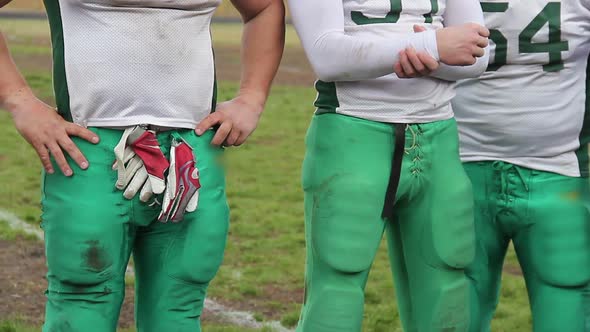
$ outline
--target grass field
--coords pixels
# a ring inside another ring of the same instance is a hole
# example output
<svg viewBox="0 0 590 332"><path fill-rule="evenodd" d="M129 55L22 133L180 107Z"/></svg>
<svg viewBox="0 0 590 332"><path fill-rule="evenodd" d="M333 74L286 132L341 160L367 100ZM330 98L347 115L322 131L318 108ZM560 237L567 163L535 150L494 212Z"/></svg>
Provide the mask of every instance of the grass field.
<svg viewBox="0 0 590 332"><path fill-rule="evenodd" d="M210 288L210 297L232 308L254 312L256 319L262 321L277 320L287 327L293 327L297 320L302 295L304 256L302 197L299 183L305 131L313 111L311 104L315 96L311 86L313 74L300 61L302 52L291 29L288 34L288 44L280 78L273 89L266 112L257 130L244 147L228 150L226 154L227 164L228 197L232 211L231 218L232 222L224 264ZM31 224L39 224L39 164L33 151L17 134L7 113L0 111L0 184L0 210L8 210ZM7 36L16 61L39 96L51 103L50 50L46 23L41 21L9 21L0 19L0 27ZM366 295L366 308L363 332L386 332L401 331L395 303L395 297L385 247L382 246L371 273ZM501 303L491 330L501 332L530 331L529 311L523 281L517 272L504 274ZM239 57L235 54L239 41L239 25L216 25L213 29L219 68L239 64ZM43 311L12 314L8 315L0 310L0 332L14 332L37 331ZM236 77L232 72L220 70L220 99L230 99L237 87ZM243 328L229 326L221 321L205 318L205 331L249 331ZM12 241L25 241L0 223L0 237ZM509 271L517 271L514 253L510 252L507 261ZM34 282L41 284L46 282L40 278Z"/></svg>

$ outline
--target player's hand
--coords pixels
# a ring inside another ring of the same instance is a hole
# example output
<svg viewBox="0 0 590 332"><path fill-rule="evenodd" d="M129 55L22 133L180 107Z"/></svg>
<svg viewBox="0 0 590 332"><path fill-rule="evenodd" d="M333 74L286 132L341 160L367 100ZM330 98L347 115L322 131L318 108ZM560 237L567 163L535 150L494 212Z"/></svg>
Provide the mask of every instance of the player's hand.
<svg viewBox="0 0 590 332"><path fill-rule="evenodd" d="M12 103L15 105L11 111L15 126L19 133L33 146L37 153L45 170L50 174L54 174L54 168L52 164L50 156L52 155L64 175L71 176L73 172L65 157L65 152L76 162L81 169L86 169L90 166L87 160L69 136L76 136L95 144L99 142L99 137L91 131L75 124L66 121L52 108L31 95L27 95Z"/></svg>
<svg viewBox="0 0 590 332"><path fill-rule="evenodd" d="M488 38L490 34L488 29L478 24L472 23L468 23L460 26L450 27L437 30L436 35L440 61L448 65L455 65L459 66L472 65L476 62L476 57L482 57L485 53L485 48L488 44Z"/></svg>
<svg viewBox="0 0 590 332"><path fill-rule="evenodd" d="M412 48L408 48L399 53L400 59L394 66L394 71L399 78L411 78L427 76L429 75L439 67L439 62L425 52L418 52ZM414 25L414 32L418 33L426 31L426 28L418 25Z"/></svg>
<svg viewBox="0 0 590 332"><path fill-rule="evenodd" d="M260 116L263 110L263 105L243 97L238 96L234 99L217 105L217 110L201 121L195 129L196 133L200 136L207 130L214 126L219 125L216 133L211 142L211 144L218 146L222 145L227 146L241 146L245 141L257 127Z"/></svg>

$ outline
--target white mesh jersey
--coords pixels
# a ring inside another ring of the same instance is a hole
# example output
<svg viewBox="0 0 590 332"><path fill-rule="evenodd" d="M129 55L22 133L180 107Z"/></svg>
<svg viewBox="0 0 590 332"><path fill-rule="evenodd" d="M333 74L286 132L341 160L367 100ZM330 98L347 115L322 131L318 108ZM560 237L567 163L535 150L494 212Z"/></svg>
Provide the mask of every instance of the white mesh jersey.
<svg viewBox="0 0 590 332"><path fill-rule="evenodd" d="M210 32L210 21L213 13L221 0L44 0L51 28L54 59L54 82L59 113L67 119L85 126L107 127L146 124L183 128L192 128L211 111L215 92L214 63Z"/></svg>
<svg viewBox="0 0 590 332"><path fill-rule="evenodd" d="M465 161L500 160L538 170L558 173L568 176L588 176L587 145L589 136L587 116L589 87L588 82L590 43L590 0L569 0L555 1L539 0L481 1L487 26L491 31L492 43L490 61L487 71L480 78L461 81L457 88L457 96L452 103L459 125L461 140L461 157Z"/></svg>
<svg viewBox="0 0 590 332"><path fill-rule="evenodd" d="M389 74L382 77L355 81L347 81L325 82L320 80L315 83L318 95L315 105L321 111L330 111L381 122L424 123L451 118L453 114L449 102L454 95L453 83L434 78L400 79L394 74ZM413 26L418 23L431 29L442 28L446 0L343 0L344 30L347 35L359 38L385 37L394 40L413 33Z"/></svg>

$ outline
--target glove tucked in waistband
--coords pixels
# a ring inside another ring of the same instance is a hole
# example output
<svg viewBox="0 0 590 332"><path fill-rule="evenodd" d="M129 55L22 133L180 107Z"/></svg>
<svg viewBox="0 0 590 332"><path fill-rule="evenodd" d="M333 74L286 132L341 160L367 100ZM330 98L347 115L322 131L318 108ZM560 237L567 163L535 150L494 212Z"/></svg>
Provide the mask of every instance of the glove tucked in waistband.
<svg viewBox="0 0 590 332"><path fill-rule="evenodd" d="M125 129L121 139L114 149L116 159L112 169L118 170L118 179L116 184L116 188L124 191L124 197L131 200L141 188L140 197L141 201L146 202L151 198L153 194L159 194L165 191L165 182L164 175L170 164L162 152L154 132L146 130L138 126Z"/></svg>
<svg viewBox="0 0 590 332"><path fill-rule="evenodd" d="M173 133L173 139L170 154L170 166L167 178L166 188L162 205L162 210L158 219L164 223L169 221L178 222L182 220L185 212L192 212L196 210L198 202L198 189L201 187L199 179L199 173L196 164L192 148L179 134Z"/></svg>

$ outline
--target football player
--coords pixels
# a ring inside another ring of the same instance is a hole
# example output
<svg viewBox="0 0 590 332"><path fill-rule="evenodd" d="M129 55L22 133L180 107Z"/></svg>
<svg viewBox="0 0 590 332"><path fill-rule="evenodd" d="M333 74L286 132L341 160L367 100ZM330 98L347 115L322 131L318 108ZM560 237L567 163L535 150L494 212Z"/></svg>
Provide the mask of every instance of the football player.
<svg viewBox="0 0 590 332"><path fill-rule="evenodd" d="M525 278L532 314L534 331L587 331L590 306L587 289L590 278L590 230L588 168L588 144L590 137L590 118L589 107L590 1L571 0L553 1L538 0L524 1L481 1L493 46L487 71L480 78L463 80L458 83L457 96L452 103L459 125L462 158L468 175L473 183L475 202L476 255L467 272L472 283L472 332L490 331L490 325L498 300L503 264L508 245L512 240ZM411 62L404 59L408 68Z"/></svg>
<svg viewBox="0 0 590 332"><path fill-rule="evenodd" d="M480 76L487 64L487 29L483 27L483 14L476 0L381 0L369 1L347 0L290 0L289 5L293 21L309 59L319 79L315 85L318 95L314 104L317 108L307 135L303 175L307 252L305 301L298 327L299 332L324 332L361 331L365 283L384 231L387 235L400 312L405 331L467 331L469 323L469 283L463 269L471 262L475 250L471 186L459 159L457 128L450 102L455 93L451 79ZM394 74L394 65L401 60L400 52L407 50L424 66L418 70L429 77L402 80ZM422 25L427 31L415 33Z"/></svg>

